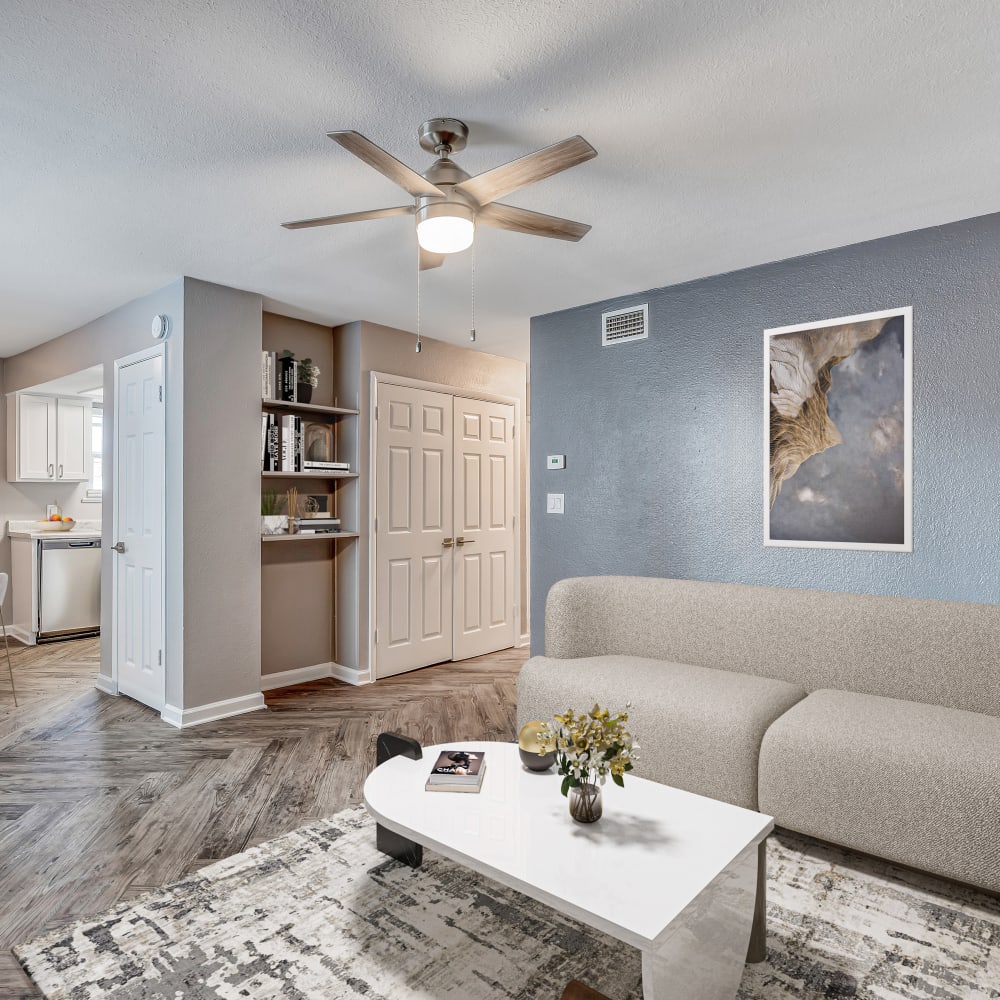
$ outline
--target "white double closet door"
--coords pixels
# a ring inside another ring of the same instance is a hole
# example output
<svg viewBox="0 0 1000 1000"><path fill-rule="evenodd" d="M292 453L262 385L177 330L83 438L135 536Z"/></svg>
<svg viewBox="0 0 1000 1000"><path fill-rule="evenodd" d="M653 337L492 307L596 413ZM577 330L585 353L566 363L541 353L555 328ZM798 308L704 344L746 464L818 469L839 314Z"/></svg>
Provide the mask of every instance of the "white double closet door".
<svg viewBox="0 0 1000 1000"><path fill-rule="evenodd" d="M512 646L515 640L515 462L513 405L379 382L377 397L376 444L376 564L375 653L376 677L384 677L447 660L468 658Z"/></svg>

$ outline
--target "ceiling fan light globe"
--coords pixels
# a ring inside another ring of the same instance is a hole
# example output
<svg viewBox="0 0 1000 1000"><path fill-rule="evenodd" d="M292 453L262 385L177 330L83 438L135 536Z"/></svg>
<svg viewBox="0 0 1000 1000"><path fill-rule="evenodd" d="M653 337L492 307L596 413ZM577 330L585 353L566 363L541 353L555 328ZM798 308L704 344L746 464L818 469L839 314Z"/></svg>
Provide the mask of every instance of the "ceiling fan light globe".
<svg viewBox="0 0 1000 1000"><path fill-rule="evenodd" d="M436 205L419 211L417 225L417 237L419 245L427 252L439 254L448 254L462 251L471 246L474 238L474 225L471 208L460 205Z"/></svg>

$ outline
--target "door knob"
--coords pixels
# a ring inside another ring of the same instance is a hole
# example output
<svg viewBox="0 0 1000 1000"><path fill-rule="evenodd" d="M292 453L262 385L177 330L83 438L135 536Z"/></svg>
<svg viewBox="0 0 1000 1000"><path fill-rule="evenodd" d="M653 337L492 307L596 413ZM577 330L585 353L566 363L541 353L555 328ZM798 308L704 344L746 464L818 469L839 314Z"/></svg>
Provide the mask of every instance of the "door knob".
<svg viewBox="0 0 1000 1000"><path fill-rule="evenodd" d="M114 551L120 554L124 554L126 550L125 543L123 542L118 542L112 546Z"/></svg>
<svg viewBox="0 0 1000 1000"><path fill-rule="evenodd" d="M471 544L476 540L472 539L465 539L464 536L458 536L455 541L456 546L463 546L466 544Z"/></svg>
<svg viewBox="0 0 1000 1000"><path fill-rule="evenodd" d="M452 547L453 543L453 539L451 537L447 537L442 540L442 547Z"/></svg>

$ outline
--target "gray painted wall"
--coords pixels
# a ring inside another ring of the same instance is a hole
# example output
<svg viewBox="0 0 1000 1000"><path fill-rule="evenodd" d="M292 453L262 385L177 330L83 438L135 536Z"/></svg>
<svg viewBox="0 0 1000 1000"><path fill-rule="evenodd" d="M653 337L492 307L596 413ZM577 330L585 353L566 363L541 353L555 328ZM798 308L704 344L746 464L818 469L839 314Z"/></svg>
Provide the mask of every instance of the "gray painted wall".
<svg viewBox="0 0 1000 1000"><path fill-rule="evenodd" d="M564 577L588 574L631 574L1000 603L998 503L1000 476L1000 407L997 388L1000 356L1000 215L993 215L536 317L531 325L532 647L543 649L544 602L551 584ZM763 547L763 332L765 328L913 305L914 408L913 550L912 554ZM600 346L601 311L649 302L650 339L606 348ZM566 514L545 515L547 492L565 493ZM566 453L565 471L546 471L545 456Z"/></svg>
<svg viewBox="0 0 1000 1000"><path fill-rule="evenodd" d="M4 361L3 393L18 391L101 363L104 370L104 502L100 505L79 505L67 507L75 517L102 517L102 609L101 674L111 677L111 654L112 562L114 555L110 547L113 516L114 452L112 446L114 402L114 361L154 345L149 326L154 315L165 313L171 317L172 329L165 356L168 403L170 387L182 385L184 325L184 283L181 279L164 288L131 302L86 325ZM6 536L6 520L38 517L49 500L67 501L59 489L74 495L76 488L1 482L0 487L4 539L0 545L0 569L10 571L10 546ZM171 410L168 404L167 505L167 559L168 593L166 650L168 669L171 661L171 624L175 622L173 651L182 632L182 622L171 615L169 580L177 565L172 554L180 552L181 524L179 518L180 505L171 505L169 494L171 481L181 482L178 474L183 453L176 427L171 427ZM5 447L6 435L0 433L0 450ZM170 441L177 443L174 456L170 454ZM174 422L182 411L174 409Z"/></svg>
<svg viewBox="0 0 1000 1000"><path fill-rule="evenodd" d="M262 311L261 296L185 277L184 282L184 365L183 410L184 469L183 480L183 593L184 663L182 700L169 703L185 709L260 692L261 637L260 632L261 571L260 554L260 355Z"/></svg>

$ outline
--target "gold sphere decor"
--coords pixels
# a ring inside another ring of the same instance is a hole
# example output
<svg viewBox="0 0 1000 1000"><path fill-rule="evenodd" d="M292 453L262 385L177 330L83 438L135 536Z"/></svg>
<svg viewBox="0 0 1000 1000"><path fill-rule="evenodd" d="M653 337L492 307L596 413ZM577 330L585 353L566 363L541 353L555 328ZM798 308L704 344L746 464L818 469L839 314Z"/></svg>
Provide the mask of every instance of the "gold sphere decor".
<svg viewBox="0 0 1000 1000"><path fill-rule="evenodd" d="M556 752L541 753L539 749L538 735L545 724L537 720L526 722L521 728L518 735L519 756L524 767L531 771L542 772L551 768L556 762Z"/></svg>

